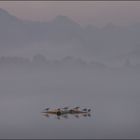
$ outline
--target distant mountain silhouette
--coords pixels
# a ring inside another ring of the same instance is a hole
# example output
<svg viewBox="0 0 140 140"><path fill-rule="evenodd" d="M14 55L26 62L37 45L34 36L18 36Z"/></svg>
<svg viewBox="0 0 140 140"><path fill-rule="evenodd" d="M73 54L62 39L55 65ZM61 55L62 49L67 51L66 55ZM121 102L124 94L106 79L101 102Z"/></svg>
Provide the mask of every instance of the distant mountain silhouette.
<svg viewBox="0 0 140 140"><path fill-rule="evenodd" d="M71 42L74 40L76 40L80 39L80 35L81 37L83 33L83 30L78 23L75 22L71 19L65 16L60 16L62 15L58 16L51 21L49 22L48 31L48 41L57 43L64 44Z"/></svg>
<svg viewBox="0 0 140 140"><path fill-rule="evenodd" d="M1 47L5 47L6 45L8 46L20 43L22 43L24 39L25 36L23 35L25 34L23 26L23 22L14 16L10 14L6 11L2 9L0 9L0 45Z"/></svg>
<svg viewBox="0 0 140 140"><path fill-rule="evenodd" d="M125 52L128 52L133 49L133 47L139 44L140 44L139 36L140 34L140 28L139 24L133 26L121 27L116 26L112 24L109 24L104 27L99 29L91 25L88 25L88 26L84 28L74 21L66 16L59 15L49 22L24 21L18 18L6 11L2 9L0 9L0 49L9 48L20 48L24 46L27 46L27 44L38 42L47 42L50 44L57 46L62 46L60 45L66 46L68 45L77 47L76 50L79 54L91 55L91 56L95 55L100 56L98 55L105 56L111 56L118 55ZM73 52L75 51L74 49Z"/></svg>
<svg viewBox="0 0 140 140"><path fill-rule="evenodd" d="M59 43L60 42L61 43L65 42L70 41L76 37L77 38L81 35L81 31L82 29L78 23L77 23L65 16L58 16L54 19L48 23L47 22L25 21L21 20L2 9L0 9L0 46L6 47L10 46L11 47L20 47L21 44L25 44L30 42L47 40L48 41Z"/></svg>
<svg viewBox="0 0 140 140"><path fill-rule="evenodd" d="M7 11L0 8L0 18L4 20L1 20L1 22L3 22L7 21L11 22L14 21L12 22L17 21L19 20L14 16L12 15L8 12Z"/></svg>
<svg viewBox="0 0 140 140"><path fill-rule="evenodd" d="M49 24L42 22L43 23L39 22L25 21L17 18L6 11L2 9L0 9L0 46L3 47L19 47L27 44L31 42L38 41L45 39L46 39L46 33L47 25Z"/></svg>

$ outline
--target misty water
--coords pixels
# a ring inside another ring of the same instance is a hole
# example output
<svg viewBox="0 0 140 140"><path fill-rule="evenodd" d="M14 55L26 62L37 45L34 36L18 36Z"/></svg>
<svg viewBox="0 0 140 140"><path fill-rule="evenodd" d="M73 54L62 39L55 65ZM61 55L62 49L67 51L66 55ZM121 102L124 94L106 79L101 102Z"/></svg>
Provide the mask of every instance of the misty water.
<svg viewBox="0 0 140 140"><path fill-rule="evenodd" d="M127 2L120 6L120 4L97 4L81 3L77 8L75 3L67 4L68 8L61 3L59 8L56 3L50 4L44 2L38 6L31 3L25 3L20 5L7 3L0 4L0 92L0 138L24 138L100 138L140 138L140 37L140 26L138 14L139 8L139 4L128 4ZM91 108L91 117L86 117L82 116L78 118L70 114L68 119L64 118L58 120L56 116L52 116L48 118L41 113L46 108L59 108L67 106L72 107ZM31 16L30 20L26 20L26 16ZM25 13L25 19L22 17ZM26 13L31 10L30 14ZM38 15L39 21L37 19Z"/></svg>
<svg viewBox="0 0 140 140"><path fill-rule="evenodd" d="M0 68L0 138L140 138L140 94L139 96L140 88L139 84L140 82L140 75L139 70L99 68L98 67L80 66L71 65L61 66L55 65L44 67L22 68L14 66L14 67ZM81 117L77 118L70 115L68 119L62 118L59 120L54 116L47 118L40 113L47 107L53 108L62 107L66 107L64 106L76 107L74 106L87 107L91 109L91 117Z"/></svg>

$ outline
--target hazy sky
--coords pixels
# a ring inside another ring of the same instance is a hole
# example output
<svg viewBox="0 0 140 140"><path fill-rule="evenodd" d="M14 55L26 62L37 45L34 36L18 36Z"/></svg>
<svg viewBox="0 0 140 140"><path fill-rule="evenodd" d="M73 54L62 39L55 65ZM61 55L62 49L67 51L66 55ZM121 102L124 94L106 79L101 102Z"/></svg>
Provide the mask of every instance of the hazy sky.
<svg viewBox="0 0 140 140"><path fill-rule="evenodd" d="M43 21L48 21L58 15L64 15L68 16L73 19L77 22L83 25L87 24L100 25L98 26L111 22L118 25L123 25L130 24L138 22L140 22L140 2L138 1L88 1L0 1L0 8L2 8L23 19L27 19Z"/></svg>

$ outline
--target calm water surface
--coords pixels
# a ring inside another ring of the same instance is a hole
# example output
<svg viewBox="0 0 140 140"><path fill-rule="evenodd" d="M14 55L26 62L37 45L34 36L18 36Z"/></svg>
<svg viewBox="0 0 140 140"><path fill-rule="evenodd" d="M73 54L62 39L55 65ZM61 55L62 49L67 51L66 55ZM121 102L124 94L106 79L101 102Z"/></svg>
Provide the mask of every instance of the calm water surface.
<svg viewBox="0 0 140 140"><path fill-rule="evenodd" d="M127 73L119 74L108 72L105 73L97 71L89 70L83 70L79 69L72 71L50 71L42 73L42 71L39 73L15 73L16 74L6 73L1 73L0 86L0 138L140 138L140 98L139 94L140 88L139 84L140 82L140 75L131 72L131 74ZM52 108L63 107L66 106L71 106L69 107L79 106L82 108L87 107L92 109L91 117L81 117L78 119L73 116L69 116L69 119L63 118L59 120L54 116L47 118L44 116L42 114L43 109L48 107Z"/></svg>
<svg viewBox="0 0 140 140"><path fill-rule="evenodd" d="M140 121L140 115L138 106L139 104L139 99L130 97L126 98L115 97L111 98L112 97L95 96L89 95L87 100L86 97L81 100L78 100L78 97L74 98L72 96L66 97L62 95L58 97L54 95L49 96L45 95L40 96L34 96L19 98L12 98L12 97L1 100L0 105L0 110L1 114L0 121L1 126L0 127L0 137L3 138L140 138L139 130L140 126L138 122ZM91 117L79 117L79 119L70 115L68 119L62 118L59 120L54 116L49 117L51 118L47 118L40 112L46 107L55 107L59 106L59 107L67 105L71 106L78 105L82 107L87 104L92 110Z"/></svg>

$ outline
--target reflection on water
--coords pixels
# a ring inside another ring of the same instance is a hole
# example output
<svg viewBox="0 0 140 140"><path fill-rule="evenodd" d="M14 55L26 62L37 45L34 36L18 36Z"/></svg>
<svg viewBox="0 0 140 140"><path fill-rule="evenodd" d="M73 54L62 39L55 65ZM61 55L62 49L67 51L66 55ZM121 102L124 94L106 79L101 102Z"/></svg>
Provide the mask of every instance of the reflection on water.
<svg viewBox="0 0 140 140"><path fill-rule="evenodd" d="M57 96L50 95L50 96L46 95L34 96L28 96L24 98L13 98L1 100L0 105L0 125L1 123L0 132L0 138L3 139L16 138L37 139L41 138L42 139L65 139L63 138L70 139L93 139L100 138L98 139L107 138L139 138L140 136L139 129L140 131L140 114L139 108L140 104L139 102L139 98L119 97L114 97L106 96L108 97L101 96L97 96L91 95L93 96L87 99L85 95L80 101L75 97L74 99L72 95L69 97L70 101L68 102L64 95L60 105ZM42 108L49 106L57 107L62 105L66 105L71 106L74 104L78 104L78 106L83 106L84 103L88 103L88 105L93 110L89 113L77 114L65 114L58 116L55 114L42 113Z"/></svg>
<svg viewBox="0 0 140 140"><path fill-rule="evenodd" d="M61 119L69 119L73 117L78 118L78 119L82 117L91 117L91 113L87 113L75 114L64 114L60 115L45 113L43 113L41 114L47 118L52 118L60 120Z"/></svg>

